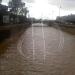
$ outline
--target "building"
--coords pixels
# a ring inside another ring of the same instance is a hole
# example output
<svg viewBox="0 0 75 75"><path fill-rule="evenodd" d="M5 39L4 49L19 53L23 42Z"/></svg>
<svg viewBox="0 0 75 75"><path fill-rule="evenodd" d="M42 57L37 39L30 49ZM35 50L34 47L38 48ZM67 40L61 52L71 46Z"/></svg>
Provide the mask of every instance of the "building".
<svg viewBox="0 0 75 75"><path fill-rule="evenodd" d="M71 14L71 15L59 17L57 17L56 21L64 23L64 22L75 23L75 15L73 14Z"/></svg>
<svg viewBox="0 0 75 75"><path fill-rule="evenodd" d="M0 3L0 24L3 24L6 20L7 19L3 19L7 17L6 15L10 14L9 13L8 10L8 6L2 5ZM6 17L4 17L5 15Z"/></svg>

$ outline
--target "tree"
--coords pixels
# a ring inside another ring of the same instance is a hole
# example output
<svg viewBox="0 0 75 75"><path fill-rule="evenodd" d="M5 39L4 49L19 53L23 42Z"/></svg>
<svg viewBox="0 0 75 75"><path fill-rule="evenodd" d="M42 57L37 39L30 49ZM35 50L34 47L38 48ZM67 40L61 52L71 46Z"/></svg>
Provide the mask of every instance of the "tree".
<svg viewBox="0 0 75 75"><path fill-rule="evenodd" d="M24 9L23 7L19 13L20 14L26 16L28 15L26 14L30 11L27 10L27 7L24 7Z"/></svg>
<svg viewBox="0 0 75 75"><path fill-rule="evenodd" d="M8 6L9 4L10 12L14 14L19 15L19 13L23 8L25 6L25 2L24 4L21 0L10 0Z"/></svg>

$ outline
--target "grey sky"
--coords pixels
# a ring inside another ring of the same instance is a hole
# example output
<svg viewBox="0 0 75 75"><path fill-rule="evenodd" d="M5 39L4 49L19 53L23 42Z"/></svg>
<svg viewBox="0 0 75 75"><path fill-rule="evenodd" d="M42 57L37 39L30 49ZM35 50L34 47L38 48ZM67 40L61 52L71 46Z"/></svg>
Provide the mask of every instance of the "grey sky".
<svg viewBox="0 0 75 75"><path fill-rule="evenodd" d="M52 0L48 0L49 4L51 4L55 5L59 7L59 2L61 1L61 8L70 10L74 10L75 8L75 0ZM32 3L36 0L22 0L22 1L30 3ZM3 0L4 3L6 3L10 0Z"/></svg>
<svg viewBox="0 0 75 75"><path fill-rule="evenodd" d="M71 10L71 9L75 9L75 0L52 0L48 0L49 3L55 5L59 7L60 3L59 5L60 1L61 1L61 8ZM34 0L24 0L22 1L30 2L34 2Z"/></svg>
<svg viewBox="0 0 75 75"><path fill-rule="evenodd" d="M68 9L75 9L75 0L48 0L50 4L51 4L55 5L59 7L59 3L61 4L61 8ZM60 3L60 2L61 2L62 3Z"/></svg>
<svg viewBox="0 0 75 75"><path fill-rule="evenodd" d="M25 1L29 3L33 3L35 1L33 0L22 0L22 1L26 2Z"/></svg>
<svg viewBox="0 0 75 75"><path fill-rule="evenodd" d="M35 1L33 0L22 0L22 1L31 3ZM9 0L1 0L5 3L9 2Z"/></svg>

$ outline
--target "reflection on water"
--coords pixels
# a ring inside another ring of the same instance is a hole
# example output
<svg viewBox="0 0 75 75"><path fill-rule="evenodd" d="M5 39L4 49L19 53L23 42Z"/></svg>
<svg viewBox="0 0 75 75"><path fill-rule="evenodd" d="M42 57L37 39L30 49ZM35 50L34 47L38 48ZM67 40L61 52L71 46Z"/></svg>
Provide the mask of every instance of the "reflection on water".
<svg viewBox="0 0 75 75"><path fill-rule="evenodd" d="M43 28L45 36L43 40L43 38L42 27L33 27L33 38L32 35L32 27L28 28L22 35L22 36L18 41L16 45L16 43L12 44L11 45L8 49L6 53L1 57L0 56L1 62L0 64L1 68L1 75L11 75L9 74L20 75L18 74L23 75L47 75L45 74L50 75L75 75L75 70L74 72L75 66L75 32L74 34L75 30L75 29L69 28L60 28L60 29L52 27L44 26ZM45 53L44 50L44 40L45 42ZM23 55L19 52L22 52L24 56L21 56ZM45 54L45 58L44 60L44 56ZM34 39L34 43L33 42ZM34 44L34 46L32 45Z"/></svg>

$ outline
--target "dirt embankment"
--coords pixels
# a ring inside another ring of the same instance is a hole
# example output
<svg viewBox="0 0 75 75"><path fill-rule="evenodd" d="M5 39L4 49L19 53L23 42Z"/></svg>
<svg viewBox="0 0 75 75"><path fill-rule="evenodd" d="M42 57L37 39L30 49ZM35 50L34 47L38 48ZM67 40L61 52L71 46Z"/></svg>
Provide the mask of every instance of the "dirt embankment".
<svg viewBox="0 0 75 75"><path fill-rule="evenodd" d="M10 44L11 45L12 43L16 43L19 38L22 34L29 26L23 25L15 25L17 26L13 26L2 30L1 28L0 33L0 55L4 53Z"/></svg>

